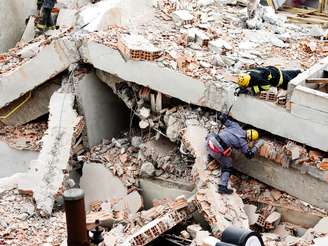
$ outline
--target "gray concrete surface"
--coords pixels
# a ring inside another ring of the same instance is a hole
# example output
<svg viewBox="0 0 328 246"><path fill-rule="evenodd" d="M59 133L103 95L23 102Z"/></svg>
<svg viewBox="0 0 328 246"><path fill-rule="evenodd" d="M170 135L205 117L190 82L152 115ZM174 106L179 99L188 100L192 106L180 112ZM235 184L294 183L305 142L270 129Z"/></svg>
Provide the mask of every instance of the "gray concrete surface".
<svg viewBox="0 0 328 246"><path fill-rule="evenodd" d="M25 21L27 17L36 13L36 0L0 0L0 8L1 12L0 17L0 53L5 52L10 48L14 47L21 38L26 26Z"/></svg>
<svg viewBox="0 0 328 246"><path fill-rule="evenodd" d="M300 173L300 171L293 168L285 168L264 158L257 158L249 160L240 154L236 152L234 166L237 170L273 187L289 194L309 203L316 206L327 209L328 207L328 195L327 191L328 187L327 183L309 175Z"/></svg>
<svg viewBox="0 0 328 246"><path fill-rule="evenodd" d="M79 60L79 56L74 42L69 40L66 38L62 38L52 42L52 43L47 46L43 47L37 55L16 69L10 72L2 74L0 81L0 108L4 106L18 98L23 94L42 84L51 78L68 68L69 65ZM42 63L42 69L39 68Z"/></svg>
<svg viewBox="0 0 328 246"><path fill-rule="evenodd" d="M7 115L9 116L4 119L0 119L4 123L8 125L21 125L29 122L40 117L48 112L49 102L52 95L61 85L56 83L50 81L50 82L44 84L37 88L31 92L31 97L16 111L10 115L9 114L16 106L22 103L21 99L16 100L10 104L6 107L0 109L0 116ZM23 98L27 99L29 95Z"/></svg>
<svg viewBox="0 0 328 246"><path fill-rule="evenodd" d="M22 173L27 172L30 165L30 161L37 158L39 153L38 152L22 150L17 150L10 147L5 143L0 141L0 178L8 177L15 174L20 172Z"/></svg>
<svg viewBox="0 0 328 246"><path fill-rule="evenodd" d="M110 139L118 135L129 126L130 118L130 113L128 109L125 105L113 92L106 84L100 81L93 71L82 78L78 85L79 95L79 102L85 116L88 142L90 147L100 143L104 139Z"/></svg>
<svg viewBox="0 0 328 246"><path fill-rule="evenodd" d="M86 41L82 46L80 50L82 56L85 61L92 64L95 68L117 76L122 79L142 85L189 103L207 107L221 111L227 110L234 101L234 86L226 84L217 84L209 82L205 85L202 81L194 79L176 71L161 67L155 62L124 60L118 51L98 43ZM279 136L293 140L324 151L328 151L328 125L323 122L301 117L293 114L286 109L273 103L258 99L254 97L246 96L237 97L235 103L230 112L233 117L239 121L246 123L267 131Z"/></svg>

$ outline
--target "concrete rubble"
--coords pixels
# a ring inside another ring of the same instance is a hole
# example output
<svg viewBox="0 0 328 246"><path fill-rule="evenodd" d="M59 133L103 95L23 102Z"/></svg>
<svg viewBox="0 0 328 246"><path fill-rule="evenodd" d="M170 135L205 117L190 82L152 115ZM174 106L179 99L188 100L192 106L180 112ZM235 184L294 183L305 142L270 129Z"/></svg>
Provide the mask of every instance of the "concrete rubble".
<svg viewBox="0 0 328 246"><path fill-rule="evenodd" d="M0 224L0 244L9 245L60 245L66 238L62 191L78 186L84 190L88 231L99 225L104 228L102 245L145 245L152 242L172 243L178 245L205 245L220 237L225 228L233 226L261 232L266 246L301 245L327 245L327 228L328 136L326 71L328 50L324 41L324 30L320 27L291 24L285 16L256 1L168 0L123 0L91 2L87 0L58 0L56 7L60 10L56 23L60 29L37 33L35 27L39 17L33 16L26 20L25 33L21 27L14 32L22 37L15 47L0 55L0 140L16 151L37 151L34 158L26 168L19 164L0 178L0 213L5 215ZM220 127L217 118L217 111L226 112L230 108L230 116L241 124L258 128L261 132L264 143L254 159L248 160L235 151L232 155L236 171L231 178L232 195L218 194L218 184L221 173L218 162L208 163L204 139L209 132L217 132ZM288 90L273 88L255 97L244 95L234 97L236 75L243 70L266 65L275 65L290 69L296 68L306 70L289 84ZM29 6L25 11L30 13L34 7Z"/></svg>

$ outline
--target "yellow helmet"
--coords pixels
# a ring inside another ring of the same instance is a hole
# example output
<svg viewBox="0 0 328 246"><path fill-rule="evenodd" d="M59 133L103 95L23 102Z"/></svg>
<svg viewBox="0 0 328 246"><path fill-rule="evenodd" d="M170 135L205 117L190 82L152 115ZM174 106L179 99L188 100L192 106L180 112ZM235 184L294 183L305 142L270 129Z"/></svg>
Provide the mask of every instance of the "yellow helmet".
<svg viewBox="0 0 328 246"><path fill-rule="evenodd" d="M243 88L247 88L250 82L251 77L250 75L246 73L243 73L239 75L238 79L238 83L239 87Z"/></svg>
<svg viewBox="0 0 328 246"><path fill-rule="evenodd" d="M246 129L246 134L248 142L249 141L254 141L258 140L259 136L259 134L257 130L253 129L248 129L247 131Z"/></svg>

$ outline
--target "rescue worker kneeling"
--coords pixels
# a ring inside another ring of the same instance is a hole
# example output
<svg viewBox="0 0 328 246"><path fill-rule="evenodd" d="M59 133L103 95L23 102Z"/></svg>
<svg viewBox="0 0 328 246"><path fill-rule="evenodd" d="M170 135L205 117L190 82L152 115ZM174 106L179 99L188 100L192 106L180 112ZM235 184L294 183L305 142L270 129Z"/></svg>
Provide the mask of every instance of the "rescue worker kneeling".
<svg viewBox="0 0 328 246"><path fill-rule="evenodd" d="M246 89L250 88L253 94L257 94L261 92L261 91L265 91L269 90L271 86L277 87L283 89L287 91L288 83L300 73L301 73L301 70L281 70L277 67L273 66L269 66L265 67L259 67L252 70L246 71L245 73L241 73L238 78L239 92L237 93L246 93L249 91Z"/></svg>
<svg viewBox="0 0 328 246"><path fill-rule="evenodd" d="M225 125L225 128L217 134L211 133L206 137L206 144L209 157L211 157L219 162L221 169L221 179L219 187L219 193L232 194L233 190L228 188L228 184L229 180L232 170L232 160L230 156L232 149L238 149L249 159L253 158L259 148L263 145L264 141L262 140L257 141L253 148L249 148L248 142L258 140L259 134L256 130L252 129L246 131L242 129L238 123L228 119L227 114L219 114L219 119L221 123Z"/></svg>

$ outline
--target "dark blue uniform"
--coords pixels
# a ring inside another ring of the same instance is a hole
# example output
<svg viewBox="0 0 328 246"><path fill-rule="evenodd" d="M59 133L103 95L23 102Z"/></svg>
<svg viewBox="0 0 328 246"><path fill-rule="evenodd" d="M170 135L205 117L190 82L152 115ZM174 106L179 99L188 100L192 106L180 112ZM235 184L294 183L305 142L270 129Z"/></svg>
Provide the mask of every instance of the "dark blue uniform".
<svg viewBox="0 0 328 246"><path fill-rule="evenodd" d="M230 174L232 170L232 159L228 156L224 156L223 152L228 148L232 148L240 150L247 158L252 158L257 151L257 147L253 147L252 149L249 149L247 140L246 131L241 128L239 124L228 119L224 121L225 128L221 132L217 134L211 133L206 137L207 149L210 156L215 159L220 163L221 169L221 185L226 186L228 185ZM214 150L219 150L218 152Z"/></svg>

